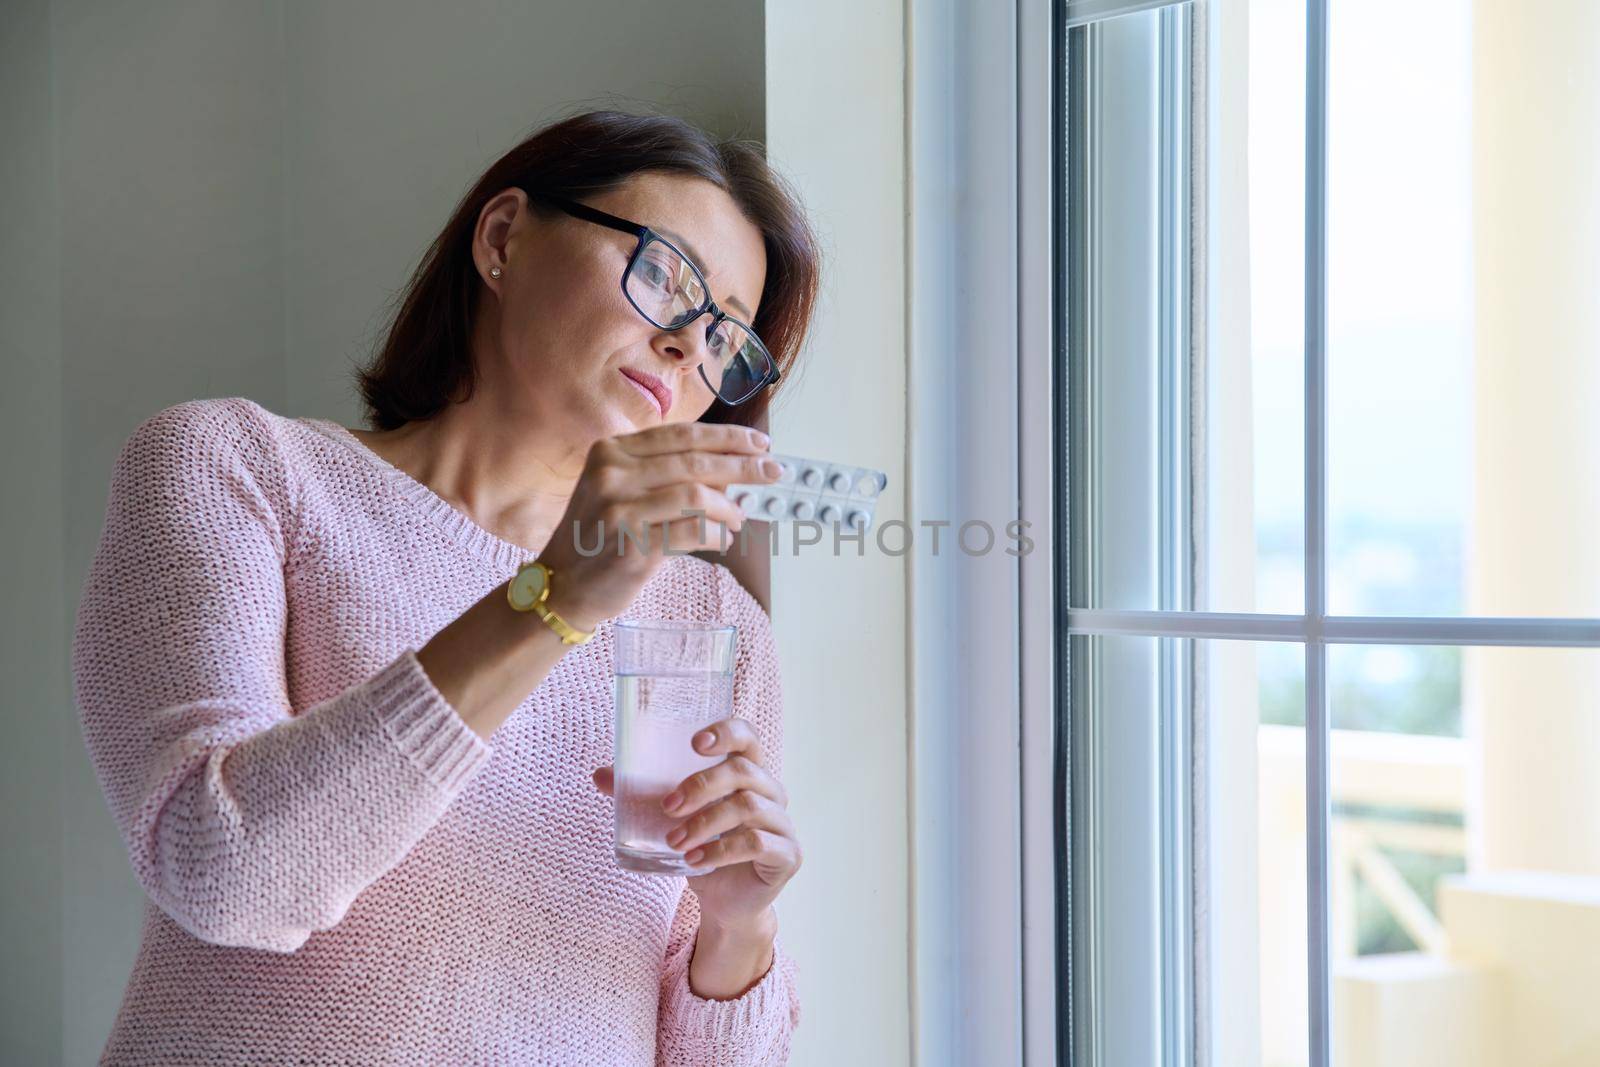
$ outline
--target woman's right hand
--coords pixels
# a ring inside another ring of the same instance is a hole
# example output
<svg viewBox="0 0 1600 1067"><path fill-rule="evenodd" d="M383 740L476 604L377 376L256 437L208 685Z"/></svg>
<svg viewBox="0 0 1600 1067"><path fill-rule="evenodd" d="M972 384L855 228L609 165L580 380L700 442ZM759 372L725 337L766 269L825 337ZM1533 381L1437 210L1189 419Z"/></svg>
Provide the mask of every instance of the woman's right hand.
<svg viewBox="0 0 1600 1067"><path fill-rule="evenodd" d="M569 505L539 558L555 572L548 605L571 624L584 630L624 612L667 555L726 549L746 518L723 490L732 483L770 483L778 478L778 464L768 456L770 441L762 432L740 425L680 421L600 440L591 447Z"/></svg>

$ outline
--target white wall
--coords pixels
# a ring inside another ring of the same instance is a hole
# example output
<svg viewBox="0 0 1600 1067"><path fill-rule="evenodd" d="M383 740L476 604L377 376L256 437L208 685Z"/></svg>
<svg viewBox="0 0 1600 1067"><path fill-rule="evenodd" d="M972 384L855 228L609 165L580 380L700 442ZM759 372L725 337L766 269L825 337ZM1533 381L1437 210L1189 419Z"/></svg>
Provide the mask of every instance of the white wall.
<svg viewBox="0 0 1600 1067"><path fill-rule="evenodd" d="M878 554L870 536L864 554L779 556L772 568L774 620L782 657L786 703L786 775L806 863L778 907L802 973L803 1017L791 1062L797 1065L893 1065L909 1063L908 686L907 574L910 558ZM905 173L903 159L904 14L894 0L769 0L767 7L767 133L772 160L795 180L824 242L825 288L813 337L792 393L773 405L772 430L777 449L876 467L889 472L888 490L874 520L906 519Z"/></svg>

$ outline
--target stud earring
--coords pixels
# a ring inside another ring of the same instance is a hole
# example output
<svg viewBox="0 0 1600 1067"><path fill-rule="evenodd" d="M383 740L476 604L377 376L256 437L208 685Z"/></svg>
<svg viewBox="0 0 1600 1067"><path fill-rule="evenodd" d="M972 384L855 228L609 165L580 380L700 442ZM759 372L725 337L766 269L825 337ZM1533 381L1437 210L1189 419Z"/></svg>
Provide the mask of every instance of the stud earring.
<svg viewBox="0 0 1600 1067"><path fill-rule="evenodd" d="M492 278L499 279L502 274L501 268L497 266L493 266L489 272Z"/></svg>

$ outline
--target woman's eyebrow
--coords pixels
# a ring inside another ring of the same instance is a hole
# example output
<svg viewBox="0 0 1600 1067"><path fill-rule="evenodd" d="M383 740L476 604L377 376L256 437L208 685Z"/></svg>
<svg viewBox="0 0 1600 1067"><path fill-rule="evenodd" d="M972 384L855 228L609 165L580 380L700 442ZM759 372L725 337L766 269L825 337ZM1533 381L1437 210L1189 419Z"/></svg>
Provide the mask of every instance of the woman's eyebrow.
<svg viewBox="0 0 1600 1067"><path fill-rule="evenodd" d="M706 273L702 266L706 261L688 241L681 235L663 227L655 227L656 231L671 240L682 248L690 257L696 267L704 277ZM724 302L729 306L739 311L748 318L753 317L753 312L740 300L734 296L730 296Z"/></svg>

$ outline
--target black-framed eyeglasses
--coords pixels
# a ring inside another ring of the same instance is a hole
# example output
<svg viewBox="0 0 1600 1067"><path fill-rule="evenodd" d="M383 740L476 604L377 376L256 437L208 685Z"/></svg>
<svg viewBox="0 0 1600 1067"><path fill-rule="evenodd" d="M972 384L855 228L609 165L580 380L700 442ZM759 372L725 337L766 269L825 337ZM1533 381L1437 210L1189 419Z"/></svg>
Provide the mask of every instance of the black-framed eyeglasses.
<svg viewBox="0 0 1600 1067"><path fill-rule="evenodd" d="M523 189L530 199L539 199L575 217L634 235L638 242L622 274L621 285L626 298L645 319L663 330L678 330L710 311L711 319L706 330L707 359L701 361L699 371L703 381L725 405L741 404L780 379L780 372L774 358L749 325L726 314L712 299L705 278L691 258L655 230L567 198Z"/></svg>

